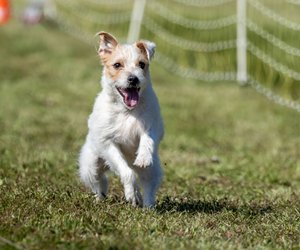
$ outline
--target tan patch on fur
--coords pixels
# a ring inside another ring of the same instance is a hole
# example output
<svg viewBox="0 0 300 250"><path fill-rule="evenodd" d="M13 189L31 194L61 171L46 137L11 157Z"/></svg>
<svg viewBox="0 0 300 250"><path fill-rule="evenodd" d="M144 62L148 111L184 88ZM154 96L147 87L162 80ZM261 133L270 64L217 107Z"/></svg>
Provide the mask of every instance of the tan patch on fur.
<svg viewBox="0 0 300 250"><path fill-rule="evenodd" d="M115 55L115 49L111 50L100 50L98 51L102 53L99 53L100 57L101 60L103 65L106 66L112 59Z"/></svg>
<svg viewBox="0 0 300 250"><path fill-rule="evenodd" d="M100 36L100 39L99 48L98 52L100 56L107 54L105 53L110 53L112 49L116 47L118 45L118 41L110 34L102 31L103 32L99 32L96 34Z"/></svg>
<svg viewBox="0 0 300 250"><path fill-rule="evenodd" d="M147 58L144 54L141 54L138 58L136 62L136 66L139 67L139 63L141 62L145 63L145 68L143 70L144 72L148 70L149 64L149 62Z"/></svg>
<svg viewBox="0 0 300 250"><path fill-rule="evenodd" d="M105 74L111 79L114 81L118 81L117 80L119 77L121 73L122 69L117 69L117 70L112 67L107 67L105 71Z"/></svg>
<svg viewBox="0 0 300 250"><path fill-rule="evenodd" d="M146 49L146 44L145 46L144 42L137 42L136 45L137 48L140 49L140 53L141 52L139 57L136 63L137 66L139 66L139 62L144 62L145 64L144 72L145 71L148 69L149 64L148 55Z"/></svg>
<svg viewBox="0 0 300 250"><path fill-rule="evenodd" d="M119 48L119 44L116 48L109 53L105 53L105 54L101 56L102 63L105 68L105 74L110 78L115 81L118 79L122 71L124 66L124 62L121 60L117 60L118 57L117 56ZM121 67L117 69L114 66L115 63L120 63L121 65Z"/></svg>
<svg viewBox="0 0 300 250"><path fill-rule="evenodd" d="M140 41L141 42L137 42L136 45L140 50L141 52L145 57L145 58L147 61L148 63L148 56L145 43Z"/></svg>

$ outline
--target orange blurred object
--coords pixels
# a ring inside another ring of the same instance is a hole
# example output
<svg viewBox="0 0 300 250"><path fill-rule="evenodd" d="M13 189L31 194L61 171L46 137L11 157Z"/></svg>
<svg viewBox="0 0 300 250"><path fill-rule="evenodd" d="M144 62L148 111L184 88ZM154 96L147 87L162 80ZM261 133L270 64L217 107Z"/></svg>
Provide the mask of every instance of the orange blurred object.
<svg viewBox="0 0 300 250"><path fill-rule="evenodd" d="M4 24L5 23L9 20L10 16L10 11L9 0L0 0L0 24Z"/></svg>

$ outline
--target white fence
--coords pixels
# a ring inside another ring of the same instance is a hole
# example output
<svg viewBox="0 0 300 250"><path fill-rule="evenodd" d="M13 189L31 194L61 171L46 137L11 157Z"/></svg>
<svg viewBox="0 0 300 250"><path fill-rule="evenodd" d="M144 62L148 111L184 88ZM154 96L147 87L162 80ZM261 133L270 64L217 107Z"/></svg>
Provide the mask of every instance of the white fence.
<svg viewBox="0 0 300 250"><path fill-rule="evenodd" d="M246 82L256 90L278 104L300 111L300 51L296 41L300 41L300 12L300 0L175 0L165 1L153 0L149 1L143 0L98 0L74 1L68 0L60 1L56 0L55 5L57 10L55 20L63 30L90 44L94 44L93 36L100 29L105 29L130 42L138 38L141 30L141 37L157 42L159 48L156 57L157 61L169 71L182 77L203 81L237 81L242 83Z"/></svg>

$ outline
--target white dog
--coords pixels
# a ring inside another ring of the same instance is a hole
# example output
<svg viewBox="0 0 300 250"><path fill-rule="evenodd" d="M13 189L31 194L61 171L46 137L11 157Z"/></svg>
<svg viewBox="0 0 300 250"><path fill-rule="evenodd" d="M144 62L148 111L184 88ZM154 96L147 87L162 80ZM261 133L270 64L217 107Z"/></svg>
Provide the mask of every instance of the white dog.
<svg viewBox="0 0 300 250"><path fill-rule="evenodd" d="M88 123L89 130L85 143L82 148L79 160L81 181L88 187L100 198L104 198L108 191L108 182L105 174L106 170L110 169L120 176L124 189L126 200L135 205L150 207L155 206L155 194L162 178L162 172L158 152L159 143L163 136L164 130L158 101L152 87L149 70L149 63L155 52L155 44L148 41L140 41L130 45L120 45L113 36L105 32L99 32L100 44L98 52L103 65L102 90L96 99L92 113L89 118ZM143 195L139 194L142 187Z"/></svg>

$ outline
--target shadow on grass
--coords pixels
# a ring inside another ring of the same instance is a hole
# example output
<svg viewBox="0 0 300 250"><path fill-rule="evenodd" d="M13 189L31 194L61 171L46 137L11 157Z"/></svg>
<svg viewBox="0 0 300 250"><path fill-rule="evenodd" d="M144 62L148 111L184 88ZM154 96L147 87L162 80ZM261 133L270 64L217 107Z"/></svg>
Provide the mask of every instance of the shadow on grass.
<svg viewBox="0 0 300 250"><path fill-rule="evenodd" d="M261 216L268 213L271 213L273 210L270 203L266 202L262 204L253 202L249 204L242 204L242 205L237 202L231 201L225 198L217 200L206 201L204 200L189 200L182 198L167 197L162 198L164 199L156 205L156 210L158 213L175 212L184 212L194 214L198 213L202 213L213 214L222 212L227 211L248 216Z"/></svg>

